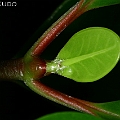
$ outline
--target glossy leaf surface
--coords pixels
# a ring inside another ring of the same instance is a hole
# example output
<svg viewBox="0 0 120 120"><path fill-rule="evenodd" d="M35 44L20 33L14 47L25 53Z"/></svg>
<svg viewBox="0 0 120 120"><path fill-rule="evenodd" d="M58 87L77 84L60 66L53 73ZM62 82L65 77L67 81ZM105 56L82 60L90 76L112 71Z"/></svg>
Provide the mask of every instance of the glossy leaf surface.
<svg viewBox="0 0 120 120"><path fill-rule="evenodd" d="M120 4L120 0L86 0L89 1L94 1L90 3L93 3L87 8L92 9L101 7L108 6L116 4Z"/></svg>
<svg viewBox="0 0 120 120"><path fill-rule="evenodd" d="M75 112L58 112L60 113L55 113L47 115L37 119L35 120L103 120L101 119L96 117L86 114Z"/></svg>
<svg viewBox="0 0 120 120"><path fill-rule="evenodd" d="M53 72L58 73L58 74L74 80L78 82L91 82L97 80L101 78L111 71L111 70L116 64L119 59L120 47L119 36L112 31L106 28L96 27L91 27L93 28L88 28L81 31L80 31L71 37L71 38L61 50L54 61L50 64L48 64L48 72Z"/></svg>
<svg viewBox="0 0 120 120"><path fill-rule="evenodd" d="M103 103L93 103L95 107L96 105L97 109L94 113L96 113L102 118L108 120L120 120L120 100L116 101Z"/></svg>

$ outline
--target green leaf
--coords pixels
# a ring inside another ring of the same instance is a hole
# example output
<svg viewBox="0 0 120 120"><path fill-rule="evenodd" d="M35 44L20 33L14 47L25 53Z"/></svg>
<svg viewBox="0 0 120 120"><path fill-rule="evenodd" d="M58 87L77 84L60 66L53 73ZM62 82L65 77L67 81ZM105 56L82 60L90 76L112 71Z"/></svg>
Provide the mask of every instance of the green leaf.
<svg viewBox="0 0 120 120"><path fill-rule="evenodd" d="M97 109L93 112L95 113L102 118L106 119L107 120L120 120L120 100L118 101L109 102L103 103L93 103L95 107L96 106Z"/></svg>
<svg viewBox="0 0 120 120"><path fill-rule="evenodd" d="M92 2L91 3L88 7L88 9L92 9L106 6L115 5L116 4L120 4L120 0L86 0L89 1L94 1Z"/></svg>
<svg viewBox="0 0 120 120"><path fill-rule="evenodd" d="M53 113L42 117L35 120L102 120L102 119L95 117L91 115L81 113L75 112L59 112L57 113Z"/></svg>
<svg viewBox="0 0 120 120"><path fill-rule="evenodd" d="M101 78L111 71L119 60L120 46L119 37L117 34L110 30L106 28L98 27L92 27L80 31L71 37L71 38L61 50L57 56L55 60L50 63L47 64L47 72L53 72L63 76L74 80L78 82L92 82Z"/></svg>

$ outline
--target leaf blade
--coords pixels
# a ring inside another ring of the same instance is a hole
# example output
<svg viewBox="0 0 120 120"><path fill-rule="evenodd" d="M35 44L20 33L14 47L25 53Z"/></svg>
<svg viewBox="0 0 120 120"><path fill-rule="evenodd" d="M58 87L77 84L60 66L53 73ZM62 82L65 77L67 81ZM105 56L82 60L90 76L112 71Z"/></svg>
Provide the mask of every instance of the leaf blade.
<svg viewBox="0 0 120 120"><path fill-rule="evenodd" d="M72 119L76 120L80 120L80 119L84 120L88 119L89 120L102 120L99 118L95 117L91 115L81 113L75 112L56 112L58 113L53 113L42 117L35 120L74 120Z"/></svg>
<svg viewBox="0 0 120 120"><path fill-rule="evenodd" d="M87 8L90 9L88 10L101 7L113 5L118 4L120 4L120 0L93 0L92 4L89 4L91 5ZM89 1L90 0L88 0L88 1Z"/></svg>
<svg viewBox="0 0 120 120"><path fill-rule="evenodd" d="M102 103L93 103L93 104L96 108L96 110L94 112L97 114L99 114L97 115L104 119L111 120L119 120L120 118L120 100L117 101L108 102Z"/></svg>
<svg viewBox="0 0 120 120"><path fill-rule="evenodd" d="M60 51L56 58L55 63L59 63L61 67L60 68L56 68L56 71L55 72L63 76L74 80L78 82L92 82L101 78L111 71L111 70L116 64L119 58L120 48L119 36L112 31L106 28L96 27L91 27L93 28L88 28L81 31L75 34Z"/></svg>

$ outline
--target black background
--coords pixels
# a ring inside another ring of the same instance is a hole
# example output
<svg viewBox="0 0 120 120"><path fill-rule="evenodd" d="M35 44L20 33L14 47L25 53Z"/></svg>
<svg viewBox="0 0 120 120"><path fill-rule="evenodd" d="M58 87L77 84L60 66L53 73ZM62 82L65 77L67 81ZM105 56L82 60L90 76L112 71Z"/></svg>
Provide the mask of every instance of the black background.
<svg viewBox="0 0 120 120"><path fill-rule="evenodd" d="M31 1L17 2L17 7L6 7L0 6L0 59L3 60L9 59L16 55L18 51L22 49L27 40L29 40L39 26L43 24L43 23L57 7L63 0L42 0L40 1ZM58 111L62 111L71 110L71 109L65 107L57 104L46 99L36 94L30 90L19 85L15 83L6 81L0 81L0 120L8 120L12 119L13 120L31 120L50 113ZM119 69L120 64L118 63L117 65L110 73L100 80L92 83L77 83L73 81L57 75L51 75L44 78L41 81L45 84L67 94L83 99L88 100L94 102L105 102L115 100L120 100L120 90ZM69 38L76 32L84 28L93 26L97 26L106 27L111 29L120 35L120 5L111 6L102 8L90 11L84 14L63 32L60 37L59 37L46 49L42 55L43 58L50 59L54 59L58 52ZM75 29L75 31L69 30L71 29Z"/></svg>

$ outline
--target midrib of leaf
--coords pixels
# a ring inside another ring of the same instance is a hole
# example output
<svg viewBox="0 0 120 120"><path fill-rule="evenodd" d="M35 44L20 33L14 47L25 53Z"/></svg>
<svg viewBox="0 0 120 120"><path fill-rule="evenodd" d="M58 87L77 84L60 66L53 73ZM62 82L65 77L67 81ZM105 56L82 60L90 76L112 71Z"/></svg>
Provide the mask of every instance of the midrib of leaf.
<svg viewBox="0 0 120 120"><path fill-rule="evenodd" d="M65 66L67 66L71 65L80 61L82 61L91 57L93 57L99 54L101 54L111 50L115 48L117 46L115 45L113 46L112 46L108 48L98 51L88 54L76 57L64 60L63 60L61 64Z"/></svg>

